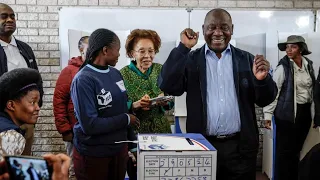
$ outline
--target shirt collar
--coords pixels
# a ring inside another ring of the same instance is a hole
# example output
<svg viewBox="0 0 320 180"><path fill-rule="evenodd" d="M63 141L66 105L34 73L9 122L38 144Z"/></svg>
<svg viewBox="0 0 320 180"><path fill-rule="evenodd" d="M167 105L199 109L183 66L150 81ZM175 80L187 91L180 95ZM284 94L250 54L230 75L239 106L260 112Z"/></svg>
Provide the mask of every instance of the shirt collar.
<svg viewBox="0 0 320 180"><path fill-rule="evenodd" d="M205 47L205 55L208 53L214 53L215 55L215 52L210 49L207 44L206 42ZM227 47L222 53L223 56L225 53L230 53L231 51L230 42Z"/></svg>
<svg viewBox="0 0 320 180"><path fill-rule="evenodd" d="M129 69L131 70L141 77L145 79L149 79L148 78L150 75L152 71L153 65L151 65L145 74L140 71L136 66L136 62L135 61L131 61L130 66L129 64Z"/></svg>
<svg viewBox="0 0 320 180"><path fill-rule="evenodd" d="M291 59L290 58L290 62L292 62L295 70L296 69L299 70L297 69L302 69L308 72L308 67L307 69L308 65L308 61L302 56L302 67L301 68Z"/></svg>
<svg viewBox="0 0 320 180"><path fill-rule="evenodd" d="M302 55L302 59L303 63L306 67L308 66L308 62Z"/></svg>
<svg viewBox="0 0 320 180"><path fill-rule="evenodd" d="M10 44L11 45L15 46L16 48L17 46L17 44L15 39L14 36L12 36L11 41L9 44L7 43L0 39L0 43L2 47L7 46Z"/></svg>
<svg viewBox="0 0 320 180"><path fill-rule="evenodd" d="M306 68L308 66L308 62L302 55L302 63ZM289 60L295 64L293 60L294 59L291 59ZM297 67L298 67L298 66L297 65Z"/></svg>

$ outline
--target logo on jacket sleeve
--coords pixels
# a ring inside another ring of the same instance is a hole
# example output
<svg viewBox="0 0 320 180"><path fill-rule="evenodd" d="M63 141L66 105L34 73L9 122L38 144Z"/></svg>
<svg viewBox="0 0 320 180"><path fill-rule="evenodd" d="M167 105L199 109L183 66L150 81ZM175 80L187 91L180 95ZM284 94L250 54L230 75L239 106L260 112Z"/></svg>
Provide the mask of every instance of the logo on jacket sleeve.
<svg viewBox="0 0 320 180"><path fill-rule="evenodd" d="M101 89L101 91L97 96L98 105L103 106L111 107L111 105L109 105L112 101L112 96L110 91L106 91L103 89Z"/></svg>
<svg viewBox="0 0 320 180"><path fill-rule="evenodd" d="M247 78L243 78L241 82L241 83L244 88L248 88L249 87L249 83Z"/></svg>

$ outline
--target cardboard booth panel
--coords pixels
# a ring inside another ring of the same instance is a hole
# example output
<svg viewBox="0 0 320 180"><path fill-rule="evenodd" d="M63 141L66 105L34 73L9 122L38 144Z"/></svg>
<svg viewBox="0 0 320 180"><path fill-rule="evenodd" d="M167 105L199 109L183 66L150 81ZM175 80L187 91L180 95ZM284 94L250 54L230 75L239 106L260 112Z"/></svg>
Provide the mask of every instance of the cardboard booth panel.
<svg viewBox="0 0 320 180"><path fill-rule="evenodd" d="M287 31L296 32L313 32L314 22L314 13L310 10L296 11L298 10L288 11L282 11L284 10L276 11L259 11L237 10L228 10L232 18L232 21L234 25L233 32L233 37L236 38L255 34L266 33L270 31L278 31L283 32ZM196 9L191 12L191 28L197 31L202 32L202 27L203 21L208 11L209 10L201 10ZM201 35L200 38L204 38Z"/></svg>
<svg viewBox="0 0 320 180"><path fill-rule="evenodd" d="M153 180L173 180L177 179L182 180L192 179L203 180L216 180L216 172L217 150L200 134L139 134L138 139L139 143L138 148L138 179Z"/></svg>
<svg viewBox="0 0 320 180"><path fill-rule="evenodd" d="M78 42L82 36L90 36L91 32L86 31L76 30L69 29L68 32L69 53L69 59L80 55L80 53L78 49ZM120 40L121 45L120 46L120 56L118 60L118 62L115 67L116 68L119 70L127 65L131 64L130 63L130 57L129 59L126 55L125 44L127 37L130 33L130 30L126 30L122 31L113 31L116 33ZM62 60L62 62L66 63L68 61Z"/></svg>
<svg viewBox="0 0 320 180"><path fill-rule="evenodd" d="M165 51L166 42L172 41L173 46L169 46L174 48L175 41L179 36L181 31L188 26L188 14L185 8L178 9L168 8L170 9L130 8L117 9L115 8L100 8L78 7L77 8L71 7L63 7L59 12L59 32L61 55L61 64L62 68L66 66L66 63L69 56L68 31L70 29L91 32L99 28L105 28L115 31L126 31L136 29L151 29L156 31L159 35L163 43L162 46L163 48L160 53L168 54L171 50L169 52ZM158 60L162 62L166 59L166 55L160 55ZM123 42L121 40L121 50L124 50L126 35ZM121 53L121 58L126 57L125 53Z"/></svg>

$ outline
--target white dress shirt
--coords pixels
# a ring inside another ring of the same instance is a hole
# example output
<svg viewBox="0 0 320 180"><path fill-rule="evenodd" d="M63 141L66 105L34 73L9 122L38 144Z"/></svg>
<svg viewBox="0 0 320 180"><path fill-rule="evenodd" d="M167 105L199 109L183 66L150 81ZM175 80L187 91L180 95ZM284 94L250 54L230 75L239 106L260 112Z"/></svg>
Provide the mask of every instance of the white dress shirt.
<svg viewBox="0 0 320 180"><path fill-rule="evenodd" d="M206 69L207 83L207 114L208 118L207 125L207 131L208 135L227 135L239 132L241 128L241 124L239 108L235 85L234 82L232 55L231 49L229 44L226 49L222 54L221 58L218 58L214 51L209 49L208 45L206 43L205 48Z"/></svg>
<svg viewBox="0 0 320 180"><path fill-rule="evenodd" d="M20 53L20 50L18 49L16 41L14 37L12 35L11 41L9 44L5 42L0 39L0 43L3 48L7 58L8 71L10 71L17 68L28 68L28 66L24 58Z"/></svg>

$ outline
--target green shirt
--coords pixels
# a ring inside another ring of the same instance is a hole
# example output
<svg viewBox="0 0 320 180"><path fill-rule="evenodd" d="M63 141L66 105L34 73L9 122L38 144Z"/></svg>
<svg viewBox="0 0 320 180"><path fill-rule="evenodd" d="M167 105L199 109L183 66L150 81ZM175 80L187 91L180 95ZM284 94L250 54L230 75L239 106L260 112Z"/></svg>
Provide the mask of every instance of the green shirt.
<svg viewBox="0 0 320 180"><path fill-rule="evenodd" d="M128 107L130 110L132 103L137 101L141 99L146 93L152 98L158 97L162 92L157 85L157 80L161 70L162 64L153 63L151 67L145 72L147 73L142 73L136 66L134 60L131 64L121 69L120 71L123 77L125 86L127 90L128 98L130 100L128 103ZM156 106L151 108L147 111L140 109L135 111L136 115L140 120L140 128L135 130L140 133L171 133L170 124L164 113L164 109L171 109L173 104L174 103L169 103L169 107L162 107Z"/></svg>

